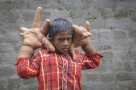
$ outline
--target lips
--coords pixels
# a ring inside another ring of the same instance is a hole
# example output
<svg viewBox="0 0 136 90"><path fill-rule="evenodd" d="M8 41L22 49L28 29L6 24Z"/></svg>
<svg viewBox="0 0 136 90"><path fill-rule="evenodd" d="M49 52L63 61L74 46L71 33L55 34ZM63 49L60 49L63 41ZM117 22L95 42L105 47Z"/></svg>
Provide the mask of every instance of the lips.
<svg viewBox="0 0 136 90"><path fill-rule="evenodd" d="M62 51L62 53L68 53L68 48L63 48Z"/></svg>
<svg viewBox="0 0 136 90"><path fill-rule="evenodd" d="M68 48L64 48L61 50L68 51Z"/></svg>

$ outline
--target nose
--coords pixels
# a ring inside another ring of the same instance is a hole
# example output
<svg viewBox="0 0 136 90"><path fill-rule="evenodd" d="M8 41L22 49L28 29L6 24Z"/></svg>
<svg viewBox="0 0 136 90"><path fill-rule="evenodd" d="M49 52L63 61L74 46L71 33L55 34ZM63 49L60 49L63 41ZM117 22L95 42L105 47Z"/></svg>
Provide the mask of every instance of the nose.
<svg viewBox="0 0 136 90"><path fill-rule="evenodd" d="M68 40L65 40L63 44L63 45L67 46L68 44Z"/></svg>

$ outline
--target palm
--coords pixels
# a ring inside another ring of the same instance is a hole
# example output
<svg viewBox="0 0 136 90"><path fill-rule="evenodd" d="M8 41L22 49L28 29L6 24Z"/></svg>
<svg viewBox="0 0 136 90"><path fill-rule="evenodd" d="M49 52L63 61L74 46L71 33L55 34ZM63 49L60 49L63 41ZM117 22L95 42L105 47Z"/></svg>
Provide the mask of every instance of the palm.
<svg viewBox="0 0 136 90"><path fill-rule="evenodd" d="M73 25L74 31L73 38L73 42L75 46L75 47L82 46L86 45L89 41L89 36L93 35L89 32L90 30L90 25L88 21L86 23L85 29L84 27L80 27L76 25Z"/></svg>
<svg viewBox="0 0 136 90"><path fill-rule="evenodd" d="M72 54L73 59L76 60L76 58L77 58L75 53L74 50L75 47L82 46L86 45L89 41L89 36L93 35L89 32L90 30L90 24L87 20L85 28L84 27L80 27L76 25L73 25L74 32L73 37L73 43L71 44L70 51Z"/></svg>
<svg viewBox="0 0 136 90"><path fill-rule="evenodd" d="M29 30L25 29L27 30L23 33L24 40L23 44L26 45L31 46L33 48L38 48L42 46L40 45L42 45L40 41L41 41L40 38L36 38L39 37L37 35L33 33Z"/></svg>
<svg viewBox="0 0 136 90"><path fill-rule="evenodd" d="M35 49L38 48L42 47L43 46L49 46L48 44L50 44L50 45L49 50L50 48L53 52L54 50L54 48L52 44L51 45L50 42L45 35L47 34L47 31L50 24L50 20L48 19L46 19L44 24L41 28L40 21L41 23L41 16L42 8L40 7L38 7L36 11L34 21L33 20L32 28L28 29L29 28L22 27L20 28L21 32L20 35L23 36L24 40L23 44L26 45L27 45Z"/></svg>
<svg viewBox="0 0 136 90"><path fill-rule="evenodd" d="M75 47L82 46L88 43L88 37L85 37L79 34L76 34L76 32L73 38L73 42L75 45Z"/></svg>

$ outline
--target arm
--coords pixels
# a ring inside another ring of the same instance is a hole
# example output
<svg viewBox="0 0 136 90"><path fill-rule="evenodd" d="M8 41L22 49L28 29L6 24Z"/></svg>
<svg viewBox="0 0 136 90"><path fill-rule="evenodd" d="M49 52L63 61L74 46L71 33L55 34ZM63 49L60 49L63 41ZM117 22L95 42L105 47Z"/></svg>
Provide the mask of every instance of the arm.
<svg viewBox="0 0 136 90"><path fill-rule="evenodd" d="M83 51L85 52L85 56L83 57L82 64L82 69L92 69L98 67L100 63L100 58L103 56L101 55L97 52L96 51L92 44L91 43L91 42L87 43L86 45L82 46Z"/></svg>
<svg viewBox="0 0 136 90"><path fill-rule="evenodd" d="M94 54L96 51L91 42L89 41L89 36L93 35L90 33L90 23L88 21L86 21L86 25L85 25L85 28L82 28L83 33L85 33L87 37L84 38L84 37L82 41L84 41L84 42L80 42L84 44L81 46L84 52L87 53L89 56L90 54ZM90 33L90 34L89 33Z"/></svg>
<svg viewBox="0 0 136 90"><path fill-rule="evenodd" d="M40 54L41 53L37 53L33 58L27 58L21 57L23 58L20 57L16 59L16 67L18 75L23 79L27 79L30 78L37 76L39 74L40 62L41 62L40 59L41 61Z"/></svg>
<svg viewBox="0 0 136 90"><path fill-rule="evenodd" d="M93 54L96 52L96 51L91 42L88 41L88 43L86 45L82 46L83 51L88 55Z"/></svg>
<svg viewBox="0 0 136 90"><path fill-rule="evenodd" d="M83 54L82 55L82 69L92 69L97 68L100 64L100 60L103 56L98 53L99 52L95 52L95 53L89 55Z"/></svg>
<svg viewBox="0 0 136 90"><path fill-rule="evenodd" d="M41 46L39 45L41 44L38 40L34 35L34 34L30 32L31 31L26 29L22 35L23 35L24 39L23 45L21 46L16 60L16 66L17 72L20 77L24 79L27 79L38 75L39 71L38 72L39 68L39 64L38 64L40 59L32 58L33 55L36 48ZM40 55L35 56L38 58ZM37 41L37 45L36 43Z"/></svg>
<svg viewBox="0 0 136 90"><path fill-rule="evenodd" d="M85 53L85 55L82 61L82 69L92 69L98 67L100 63L100 58L104 57L98 53L95 49L91 42L89 41L89 37L88 37L84 39L85 44L81 46L83 50ZM87 35L87 32L90 32L90 24L87 20L86 24L85 29L84 29Z"/></svg>
<svg viewBox="0 0 136 90"><path fill-rule="evenodd" d="M37 75L39 71L38 72L39 67L38 63L39 61L39 59L32 58L33 55L36 48L41 47L41 43L40 40L41 38L38 39L35 33L32 32L38 32L41 30L39 28L40 24L39 26L40 20L41 9L40 7L38 8L37 9L34 21L31 29L30 29L23 27L20 28L21 32L20 35L24 38L23 45L20 47L18 55L16 61L16 66L17 72L20 77L24 79L27 79L33 77ZM35 56L38 58L39 58L39 55ZM40 33L36 33L38 34Z"/></svg>
<svg viewBox="0 0 136 90"><path fill-rule="evenodd" d="M31 58L32 57L34 53L34 49L29 46L24 45L23 44L20 48L17 58Z"/></svg>
<svg viewBox="0 0 136 90"><path fill-rule="evenodd" d="M40 24L41 14L41 9L42 11L41 7L38 7L36 12L32 27L33 28L27 29L29 28L22 27L20 28L21 32L20 35L24 38L23 45L21 46L16 60L16 64L17 72L20 77L25 79L33 77L38 75L39 71L39 69L40 63L39 65L40 59L40 54L38 54L32 58L34 53L35 49L40 48L44 47L42 46L44 45L48 46L52 51L54 51L54 47L53 46L49 41L46 36L47 31L50 24L50 20L46 19L46 20L43 26L41 28Z"/></svg>
<svg viewBox="0 0 136 90"><path fill-rule="evenodd" d="M74 31L73 43L75 47L81 46L82 49L85 53L85 55L81 55L83 59L82 60L82 69L86 69L93 68L99 67L98 66L100 63L100 58L103 56L99 54L95 49L92 44L89 40L89 38L92 34L88 31L90 31L90 24L87 20L85 28L84 27L80 27L76 25L73 25Z"/></svg>

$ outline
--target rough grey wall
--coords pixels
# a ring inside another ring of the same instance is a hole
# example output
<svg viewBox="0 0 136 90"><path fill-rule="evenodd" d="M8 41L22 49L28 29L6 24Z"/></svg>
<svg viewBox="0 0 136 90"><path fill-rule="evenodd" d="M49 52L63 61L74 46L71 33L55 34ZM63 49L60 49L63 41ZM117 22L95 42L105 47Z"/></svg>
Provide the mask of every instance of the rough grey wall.
<svg viewBox="0 0 136 90"><path fill-rule="evenodd" d="M100 67L96 69L83 71L83 90L136 90L136 9L136 0L0 0L0 90L37 90L37 82L35 78L27 80L23 80L18 77L16 73L15 62L16 56L18 52L19 47L22 41L19 35L18 27L23 26L27 27L31 27L31 25L36 7L41 6L43 10L42 22L44 22L45 18L48 18L52 20L58 17L62 17L66 18L72 22L72 23L80 25L84 25L86 20L89 20L91 23L91 31L93 35L91 40L97 50L101 52L105 57L102 59Z"/></svg>

